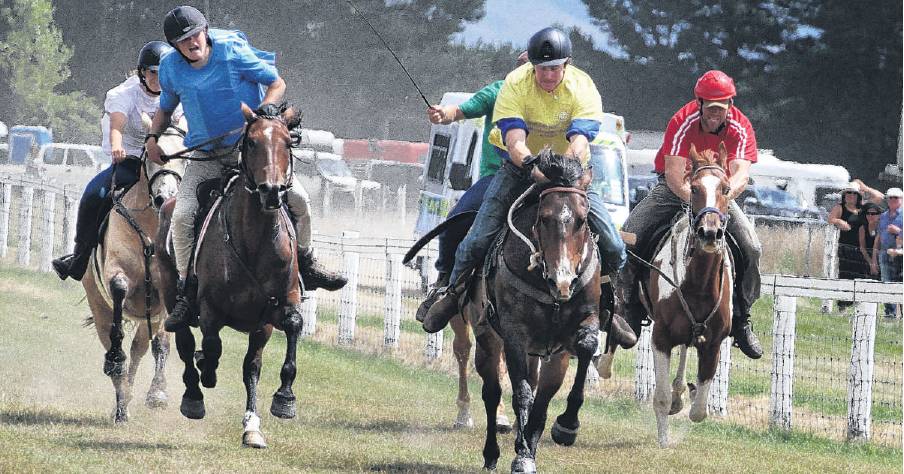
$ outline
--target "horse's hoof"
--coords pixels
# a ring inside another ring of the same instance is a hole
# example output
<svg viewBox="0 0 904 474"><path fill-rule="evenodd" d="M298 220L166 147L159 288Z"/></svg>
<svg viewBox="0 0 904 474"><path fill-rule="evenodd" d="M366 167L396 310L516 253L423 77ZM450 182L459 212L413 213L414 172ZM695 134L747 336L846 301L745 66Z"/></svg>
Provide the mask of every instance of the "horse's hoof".
<svg viewBox="0 0 904 474"><path fill-rule="evenodd" d="M699 410L694 410L693 406L689 413L689 418L691 421L696 423L705 420L707 417L707 410L705 406Z"/></svg>
<svg viewBox="0 0 904 474"><path fill-rule="evenodd" d="M215 388L217 383L217 376L215 371L202 370L200 376L200 380L203 387L208 388Z"/></svg>
<svg viewBox="0 0 904 474"><path fill-rule="evenodd" d="M534 459L529 458L520 456L518 456L512 461L511 472L514 473L518 473L531 474L536 473L536 465Z"/></svg>
<svg viewBox="0 0 904 474"><path fill-rule="evenodd" d="M125 356L123 353L115 354L108 354L105 357L103 369L104 374L111 377L118 377L124 375L125 371Z"/></svg>
<svg viewBox="0 0 904 474"><path fill-rule="evenodd" d="M473 419L469 416L465 418L461 418L457 420L453 423L453 429L456 430L469 429L473 428L474 424Z"/></svg>
<svg viewBox="0 0 904 474"><path fill-rule="evenodd" d="M129 413L127 407L122 409L114 409L112 415L113 422L118 425L127 423L129 419Z"/></svg>
<svg viewBox="0 0 904 474"><path fill-rule="evenodd" d="M274 394L271 404L270 411L271 414L276 417L286 419L291 419L296 417L296 400L294 396L290 398L278 394Z"/></svg>
<svg viewBox="0 0 904 474"><path fill-rule="evenodd" d="M673 394L670 409L668 413L670 415L674 415L678 413L682 410L684 406L683 401L681 394Z"/></svg>
<svg viewBox="0 0 904 474"><path fill-rule="evenodd" d="M496 420L496 432L500 434L505 434L510 433L513 429L513 427L506 415L497 415Z"/></svg>
<svg viewBox="0 0 904 474"><path fill-rule="evenodd" d="M193 400L183 396L179 411L187 418L192 419L203 419L206 414L203 398L202 400Z"/></svg>
<svg viewBox="0 0 904 474"><path fill-rule="evenodd" d="M244 447L248 447L260 449L267 448L266 442L261 432L259 431L245 431L243 435L242 443Z"/></svg>
<svg viewBox="0 0 904 474"><path fill-rule="evenodd" d="M497 469L497 462L498 461L495 460L491 461L485 461L484 470L489 471L495 472Z"/></svg>
<svg viewBox="0 0 904 474"><path fill-rule="evenodd" d="M157 390L155 391L148 391L146 398L145 403L148 408L155 409L159 409L166 408L168 401L168 397L164 390Z"/></svg>
<svg viewBox="0 0 904 474"><path fill-rule="evenodd" d="M578 428L573 429L567 428L559 424L557 420L553 425L551 429L551 437L555 443L564 446L569 446L573 445L577 437Z"/></svg>

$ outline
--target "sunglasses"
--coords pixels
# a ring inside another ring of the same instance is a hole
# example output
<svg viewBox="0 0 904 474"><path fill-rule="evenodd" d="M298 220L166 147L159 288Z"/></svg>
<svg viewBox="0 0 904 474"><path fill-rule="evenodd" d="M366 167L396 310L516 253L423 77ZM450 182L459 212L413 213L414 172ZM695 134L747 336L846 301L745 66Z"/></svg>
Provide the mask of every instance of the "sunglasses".
<svg viewBox="0 0 904 474"><path fill-rule="evenodd" d="M881 215L881 213L875 212L867 212L866 215L871 216L877 216Z"/></svg>

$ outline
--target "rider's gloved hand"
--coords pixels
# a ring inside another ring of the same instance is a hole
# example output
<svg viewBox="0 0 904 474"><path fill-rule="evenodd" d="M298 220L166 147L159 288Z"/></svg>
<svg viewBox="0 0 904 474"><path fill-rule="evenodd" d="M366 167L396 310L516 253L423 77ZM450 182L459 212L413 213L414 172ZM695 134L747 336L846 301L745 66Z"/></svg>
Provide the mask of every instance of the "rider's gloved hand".
<svg viewBox="0 0 904 474"><path fill-rule="evenodd" d="M536 164L537 159L537 155L527 155L522 161L521 169L528 173L532 171Z"/></svg>
<svg viewBox="0 0 904 474"><path fill-rule="evenodd" d="M271 117L275 117L280 115L285 109L278 105L270 103L261 104L255 112L258 115Z"/></svg>

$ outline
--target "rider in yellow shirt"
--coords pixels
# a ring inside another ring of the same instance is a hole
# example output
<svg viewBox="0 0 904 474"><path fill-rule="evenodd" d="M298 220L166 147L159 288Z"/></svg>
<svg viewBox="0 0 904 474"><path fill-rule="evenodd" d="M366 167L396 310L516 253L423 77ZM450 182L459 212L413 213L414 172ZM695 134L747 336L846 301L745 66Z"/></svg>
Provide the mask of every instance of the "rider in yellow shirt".
<svg viewBox="0 0 904 474"><path fill-rule="evenodd" d="M464 241L459 245L449 285L443 294L427 312L423 325L426 332L440 331L458 311L457 295L463 288L472 270L482 262L496 234L504 227L508 210L515 200L532 184L531 171L536 153L549 145L555 153L581 157L585 164L589 159L589 144L598 134L603 116L601 98L591 78L584 72L570 64L571 42L566 34L555 28L545 28L531 37L528 47L529 64L522 65L507 76L497 98L493 114L496 127L490 134L490 142L503 159L503 165L494 177L473 225ZM589 223L592 231L599 236L598 242L604 273L613 273L622 267L626 258L625 247L599 195L591 190L587 192L590 205ZM613 320L612 329L616 341L625 348L636 344L636 336L621 318Z"/></svg>

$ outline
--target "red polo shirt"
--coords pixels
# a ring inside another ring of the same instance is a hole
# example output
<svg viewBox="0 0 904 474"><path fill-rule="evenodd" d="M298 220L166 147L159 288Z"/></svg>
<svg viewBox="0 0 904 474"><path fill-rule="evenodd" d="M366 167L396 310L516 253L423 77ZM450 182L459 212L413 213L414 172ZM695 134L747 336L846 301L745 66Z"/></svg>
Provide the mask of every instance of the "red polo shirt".
<svg viewBox="0 0 904 474"><path fill-rule="evenodd" d="M728 161L736 159L743 159L755 163L757 159L757 150L755 134L749 121L738 108L732 105L728 112L726 123L718 133L712 133L704 132L701 126L699 104L697 100L693 100L681 108L671 119L668 124L663 143L655 158L654 165L656 173L665 173L665 156L678 156L686 158L690 167L690 161L688 157L691 144L695 145L698 152L709 149L718 152L720 142L724 142L728 153Z"/></svg>

